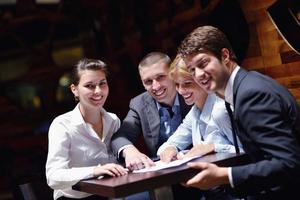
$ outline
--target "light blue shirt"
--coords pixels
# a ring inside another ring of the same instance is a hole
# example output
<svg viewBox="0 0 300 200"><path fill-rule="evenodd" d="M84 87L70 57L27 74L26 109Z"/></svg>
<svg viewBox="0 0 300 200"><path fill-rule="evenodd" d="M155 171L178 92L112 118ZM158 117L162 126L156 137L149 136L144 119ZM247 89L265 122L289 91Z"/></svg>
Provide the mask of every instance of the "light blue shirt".
<svg viewBox="0 0 300 200"><path fill-rule="evenodd" d="M214 144L215 148L215 152L224 152L235 153L235 149L232 135L230 119L227 113L225 106L224 100L221 99L214 94L209 94L204 105L202 112L200 111L196 105L194 105L181 124L171 137L158 149L157 155L159 155L163 150L169 146L173 146L177 149L182 150L186 149L189 145L193 144L193 146L200 144ZM241 143L238 140L239 149L243 152Z"/></svg>

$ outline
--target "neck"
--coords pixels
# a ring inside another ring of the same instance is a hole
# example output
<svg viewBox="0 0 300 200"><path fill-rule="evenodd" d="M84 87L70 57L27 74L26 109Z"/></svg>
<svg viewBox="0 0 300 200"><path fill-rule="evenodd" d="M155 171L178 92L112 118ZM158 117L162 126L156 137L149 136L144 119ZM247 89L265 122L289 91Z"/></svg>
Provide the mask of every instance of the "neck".
<svg viewBox="0 0 300 200"><path fill-rule="evenodd" d="M224 94L219 94L221 93L217 92L215 94L222 99L226 99L225 98Z"/></svg>
<svg viewBox="0 0 300 200"><path fill-rule="evenodd" d="M216 93L220 98L225 99L225 93L226 87L230 78L232 73L237 66L237 63L233 61L229 61L226 65L227 69L228 69L226 74L225 75L225 79L223 85L223 87L219 90L216 91Z"/></svg>
<svg viewBox="0 0 300 200"><path fill-rule="evenodd" d="M79 104L80 111L85 121L86 122L91 124L95 124L99 123L100 120L101 122L101 112L97 109L89 109L84 107L80 105Z"/></svg>
<svg viewBox="0 0 300 200"><path fill-rule="evenodd" d="M171 99L170 97L171 101L170 102L162 103L171 107L173 106L176 98L176 94L178 93L175 92L172 97Z"/></svg>
<svg viewBox="0 0 300 200"><path fill-rule="evenodd" d="M206 95L202 97L196 102L195 103L197 107L201 110L202 110L206 101L208 94L206 94Z"/></svg>
<svg viewBox="0 0 300 200"><path fill-rule="evenodd" d="M230 75L231 75L234 70L237 66L237 63L233 61L230 61L227 65L229 69Z"/></svg>

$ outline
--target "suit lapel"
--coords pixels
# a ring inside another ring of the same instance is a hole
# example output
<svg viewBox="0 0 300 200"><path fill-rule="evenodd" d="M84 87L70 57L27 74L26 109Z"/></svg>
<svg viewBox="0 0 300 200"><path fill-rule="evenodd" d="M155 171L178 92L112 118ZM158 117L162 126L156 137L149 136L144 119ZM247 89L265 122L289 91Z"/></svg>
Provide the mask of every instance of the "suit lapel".
<svg viewBox="0 0 300 200"><path fill-rule="evenodd" d="M149 95L147 95L144 102L144 106L145 112L147 115L147 122L152 136L157 137L158 137L159 133L160 125L160 120L158 111L156 103L153 98Z"/></svg>

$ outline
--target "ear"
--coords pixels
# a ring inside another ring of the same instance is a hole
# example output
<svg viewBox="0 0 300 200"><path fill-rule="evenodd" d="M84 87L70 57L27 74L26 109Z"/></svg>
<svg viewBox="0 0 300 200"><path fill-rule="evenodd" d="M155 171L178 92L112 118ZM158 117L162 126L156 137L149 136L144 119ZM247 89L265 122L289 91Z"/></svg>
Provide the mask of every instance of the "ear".
<svg viewBox="0 0 300 200"><path fill-rule="evenodd" d="M74 95L74 96L78 96L78 94L77 87L73 84L71 84L70 87L71 90Z"/></svg>
<svg viewBox="0 0 300 200"><path fill-rule="evenodd" d="M230 60L230 53L228 49L227 48L223 48L221 51L221 56L222 62L225 62L223 63L228 64Z"/></svg>

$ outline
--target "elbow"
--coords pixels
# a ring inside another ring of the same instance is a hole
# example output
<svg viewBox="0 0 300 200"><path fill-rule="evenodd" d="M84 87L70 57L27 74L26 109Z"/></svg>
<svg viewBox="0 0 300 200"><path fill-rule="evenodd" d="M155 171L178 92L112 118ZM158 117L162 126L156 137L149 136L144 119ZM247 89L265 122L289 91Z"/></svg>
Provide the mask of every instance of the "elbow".
<svg viewBox="0 0 300 200"><path fill-rule="evenodd" d="M59 183L59 182L54 181L47 178L47 182L48 186L54 190L62 189L60 184Z"/></svg>

